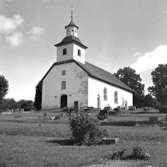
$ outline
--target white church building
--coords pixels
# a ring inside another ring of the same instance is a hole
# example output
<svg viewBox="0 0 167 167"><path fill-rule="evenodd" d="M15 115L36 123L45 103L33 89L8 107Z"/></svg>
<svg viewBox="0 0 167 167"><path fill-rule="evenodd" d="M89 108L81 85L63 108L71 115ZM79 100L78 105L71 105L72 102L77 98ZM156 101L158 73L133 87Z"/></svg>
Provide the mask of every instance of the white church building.
<svg viewBox="0 0 167 167"><path fill-rule="evenodd" d="M87 47L82 43L78 37L78 31L79 27L75 24L73 19L73 15L71 15L71 19L69 24L66 27L65 25L66 35L61 42L56 44L57 50L57 62L54 63L47 72L42 79L42 109L50 109L66 107L85 107L85 106L97 108L104 108L105 106L109 106L113 108L120 106L133 106L133 90L126 85L118 79L114 77L111 73L104 70L86 61L86 51Z"/></svg>

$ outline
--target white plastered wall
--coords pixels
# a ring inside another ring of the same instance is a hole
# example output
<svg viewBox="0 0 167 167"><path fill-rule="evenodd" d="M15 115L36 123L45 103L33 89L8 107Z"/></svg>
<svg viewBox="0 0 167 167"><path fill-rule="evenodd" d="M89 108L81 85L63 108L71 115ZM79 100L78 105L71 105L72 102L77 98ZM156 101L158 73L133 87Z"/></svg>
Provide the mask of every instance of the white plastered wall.
<svg viewBox="0 0 167 167"><path fill-rule="evenodd" d="M73 59L79 62L84 64L85 62L85 60L86 50L79 46L73 43L69 43L71 44L65 44L67 45L57 47L57 62L68 60ZM66 48L67 50L67 54L65 55L63 55L63 49ZM82 50L81 51L81 55L79 57L78 53L78 49Z"/></svg>
<svg viewBox="0 0 167 167"><path fill-rule="evenodd" d="M99 94L100 96L100 107L103 108L108 105L112 107L113 108L118 107L116 106L120 106L124 103L123 102L127 101L127 105L130 106L134 105L133 104L133 95L132 93L122 89L116 87L98 80L91 77L88 77L88 106L97 107L97 98ZM118 93L118 103L115 103L114 100L114 92L117 91ZM107 88L107 99L105 102L104 97L104 88Z"/></svg>
<svg viewBox="0 0 167 167"><path fill-rule="evenodd" d="M74 101L78 101L79 102L79 106L84 106L88 104L88 76L86 72L84 71L77 65L73 62L70 63L62 64L54 66L43 81L42 96L42 109L56 108L60 107L60 101L61 95L66 94L68 99L68 107L73 107L74 103ZM61 89L61 81L66 81L66 89L64 90ZM66 70L66 75L62 77L62 70Z"/></svg>

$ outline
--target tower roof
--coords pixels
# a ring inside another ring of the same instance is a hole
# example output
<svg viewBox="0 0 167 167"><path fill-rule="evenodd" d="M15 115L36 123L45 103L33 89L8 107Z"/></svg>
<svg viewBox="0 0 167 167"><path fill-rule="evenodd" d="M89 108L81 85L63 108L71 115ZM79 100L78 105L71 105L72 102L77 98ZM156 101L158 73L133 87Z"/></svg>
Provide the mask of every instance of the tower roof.
<svg viewBox="0 0 167 167"><path fill-rule="evenodd" d="M87 46L84 45L80 40L80 39L74 36L67 36L69 37L65 37L61 42L56 44L55 46L57 47L58 46L62 46L66 44L73 43L74 43L85 49L87 49Z"/></svg>
<svg viewBox="0 0 167 167"><path fill-rule="evenodd" d="M71 19L69 24L65 26L65 29L72 26L77 28L78 29L80 28L74 23L73 10L71 8Z"/></svg>

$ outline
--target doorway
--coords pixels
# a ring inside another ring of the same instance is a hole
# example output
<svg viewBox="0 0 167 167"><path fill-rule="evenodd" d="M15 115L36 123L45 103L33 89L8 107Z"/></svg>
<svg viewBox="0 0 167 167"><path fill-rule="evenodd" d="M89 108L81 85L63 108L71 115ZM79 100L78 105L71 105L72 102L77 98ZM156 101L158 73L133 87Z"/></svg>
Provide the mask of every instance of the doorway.
<svg viewBox="0 0 167 167"><path fill-rule="evenodd" d="M65 94L61 96L61 100L60 105L61 108L67 107L67 94L66 96Z"/></svg>

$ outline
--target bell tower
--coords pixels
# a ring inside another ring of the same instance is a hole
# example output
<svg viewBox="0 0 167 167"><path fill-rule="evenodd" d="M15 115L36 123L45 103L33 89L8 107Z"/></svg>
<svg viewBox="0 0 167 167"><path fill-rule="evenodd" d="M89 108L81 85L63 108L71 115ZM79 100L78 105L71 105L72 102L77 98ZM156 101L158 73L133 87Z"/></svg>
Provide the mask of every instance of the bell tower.
<svg viewBox="0 0 167 167"><path fill-rule="evenodd" d="M85 59L87 46L86 46L82 43L78 37L78 30L79 28L74 22L73 10L71 10L71 15L70 22L69 24L65 26L66 34L66 35L61 42L56 44L55 46L57 47L57 62L69 60L73 59L79 62L84 64L85 63Z"/></svg>

